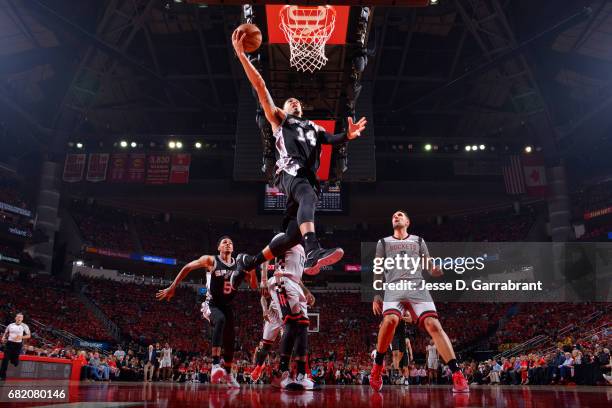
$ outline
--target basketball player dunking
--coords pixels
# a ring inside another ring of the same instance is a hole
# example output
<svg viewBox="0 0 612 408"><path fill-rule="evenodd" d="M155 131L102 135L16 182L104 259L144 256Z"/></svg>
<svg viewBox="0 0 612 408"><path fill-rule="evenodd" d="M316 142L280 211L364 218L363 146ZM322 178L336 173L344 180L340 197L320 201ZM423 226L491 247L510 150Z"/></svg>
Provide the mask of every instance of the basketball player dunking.
<svg viewBox="0 0 612 408"><path fill-rule="evenodd" d="M383 314L383 321L379 330L374 364L371 372L370 385L374 390L379 391L382 387L382 368L385 355L401 317L409 312L413 322L429 333L440 355L445 361L453 373L453 392L468 392L469 388L466 380L459 368L451 342L442 327L438 319L437 311L428 290L417 290L395 291L387 290L384 294L384 301L377 295L373 303L373 312L377 315ZM377 243L376 258L394 258L406 255L410 258L425 259L425 265L429 267L429 253L425 242L420 237L408 234L407 229L411 223L405 211L397 211L392 215L393 235L382 239ZM420 261L415 270L393 268L384 270L384 278L386 282L393 283L405 280L414 281L414 288L419 288L423 279ZM429 271L432 276L440 276L441 270L433 268Z"/></svg>
<svg viewBox="0 0 612 408"><path fill-rule="evenodd" d="M267 119L272 126L276 149L278 186L287 196L286 217L284 224L285 234L272 240L259 254L252 256L241 254L237 256L238 270L237 279L240 279L242 271L248 271L268 260L281 256L288 250L304 240L306 256L304 273L311 275L317 274L322 266L330 265L339 261L344 253L341 248L325 249L321 248L316 237L314 219L319 190L319 184L316 174L318 168L321 144L336 144L357 138L365 128L366 120L362 117L356 124L349 116L347 133L333 135L328 133L321 127L302 117L302 107L300 101L294 98L287 99L281 109L275 105L263 79L244 52L244 41L246 34L236 30L232 37L233 46L249 80L256 92Z"/></svg>
<svg viewBox="0 0 612 408"><path fill-rule="evenodd" d="M207 270L207 295L206 300L202 305L202 312L205 318L210 321L212 328L212 350L213 366L211 372L211 382L216 383L223 379L229 387L240 388L232 372L232 364L234 352L235 333L234 324L233 300L237 290L231 286L230 279L236 268L236 261L232 258L233 248L233 242L229 236L222 236L219 240L217 245L219 254L215 256L205 255L189 263L183 267L173 282L168 288L158 291L156 296L159 301L165 299L169 301L174 295L175 291L179 284L191 271L202 268ZM223 351L224 368L220 366L221 348Z"/></svg>

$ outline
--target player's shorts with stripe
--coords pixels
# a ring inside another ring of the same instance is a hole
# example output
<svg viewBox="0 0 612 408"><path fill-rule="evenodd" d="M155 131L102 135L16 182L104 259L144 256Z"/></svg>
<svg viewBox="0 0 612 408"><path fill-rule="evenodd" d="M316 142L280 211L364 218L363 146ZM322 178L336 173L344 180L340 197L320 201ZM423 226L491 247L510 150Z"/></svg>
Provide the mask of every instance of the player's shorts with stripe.
<svg viewBox="0 0 612 408"><path fill-rule="evenodd" d="M281 312L280 318L284 324L291 320L301 324L309 325L307 310L307 300L304 292L298 283L289 278L276 275L272 277L268 280L268 288L276 308Z"/></svg>
<svg viewBox="0 0 612 408"><path fill-rule="evenodd" d="M280 333L282 329L283 323L274 307L274 304L271 304L268 310L268 320L265 321L263 331L263 336L262 338L264 343L273 343L276 339Z"/></svg>
<svg viewBox="0 0 612 408"><path fill-rule="evenodd" d="M437 358L428 358L427 361L427 367L428 369L437 370L439 365L439 359Z"/></svg>
<svg viewBox="0 0 612 408"><path fill-rule="evenodd" d="M426 317L433 317L438 318L436 308L434 302L404 301L383 301L383 315L394 314L401 318L404 316L410 315L412 319L412 323L416 324L423 329L423 324Z"/></svg>

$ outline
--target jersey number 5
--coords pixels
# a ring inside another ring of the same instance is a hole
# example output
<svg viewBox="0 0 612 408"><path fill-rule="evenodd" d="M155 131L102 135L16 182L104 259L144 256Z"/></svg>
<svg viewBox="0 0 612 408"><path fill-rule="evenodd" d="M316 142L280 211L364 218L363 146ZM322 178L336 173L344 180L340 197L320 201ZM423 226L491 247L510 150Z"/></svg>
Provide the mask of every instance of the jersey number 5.
<svg viewBox="0 0 612 408"><path fill-rule="evenodd" d="M233 291L232 290L231 282L226 280L227 281L224 281L223 293L225 294L229 294Z"/></svg>
<svg viewBox="0 0 612 408"><path fill-rule="evenodd" d="M307 138L311 146L316 146L316 140L315 133L313 130L309 130L306 132L306 136L304 136L304 132L302 128L298 127L297 129L298 133L298 140L302 142L305 142Z"/></svg>

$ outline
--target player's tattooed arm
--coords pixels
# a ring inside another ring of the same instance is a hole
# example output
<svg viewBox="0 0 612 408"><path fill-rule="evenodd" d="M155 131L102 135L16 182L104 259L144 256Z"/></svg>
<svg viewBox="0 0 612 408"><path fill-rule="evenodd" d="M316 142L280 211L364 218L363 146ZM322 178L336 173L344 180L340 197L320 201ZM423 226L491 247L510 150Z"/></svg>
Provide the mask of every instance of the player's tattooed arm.
<svg viewBox="0 0 612 408"><path fill-rule="evenodd" d="M246 34L236 30L232 35L232 42L239 60L240 61L251 84L257 93L259 101L262 106L266 117L272 126L273 130L279 127L284 117L284 112L276 106L266 86L264 79L249 59L244 50L243 42Z"/></svg>
<svg viewBox="0 0 612 408"><path fill-rule="evenodd" d="M215 262L214 257L208 255L204 255L198 259L190 262L183 267L172 283L168 288L158 291L156 295L157 300L164 300L170 301L174 294L176 289L182 280L183 280L188 276L191 271L198 269L205 268L209 270L213 267Z"/></svg>

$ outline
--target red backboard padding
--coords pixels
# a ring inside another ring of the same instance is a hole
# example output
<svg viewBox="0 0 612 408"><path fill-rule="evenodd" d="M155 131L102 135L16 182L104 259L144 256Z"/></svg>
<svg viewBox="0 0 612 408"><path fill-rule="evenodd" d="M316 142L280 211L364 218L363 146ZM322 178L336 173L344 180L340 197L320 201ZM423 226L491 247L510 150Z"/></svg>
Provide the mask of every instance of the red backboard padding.
<svg viewBox="0 0 612 408"><path fill-rule="evenodd" d="M332 150L332 146L327 144L323 144L321 148L320 159L319 167L317 172L317 176L319 180L328 180L331 162ZM335 129L335 120L313 120L313 122L322 127L329 133L334 133Z"/></svg>
<svg viewBox="0 0 612 408"><path fill-rule="evenodd" d="M266 7L266 11L268 35L268 42L272 44L286 44L287 41L283 32L280 28L280 11L285 5L268 5ZM350 6L333 6L336 10L336 15L335 28L326 44L344 45L346 42L346 38Z"/></svg>

